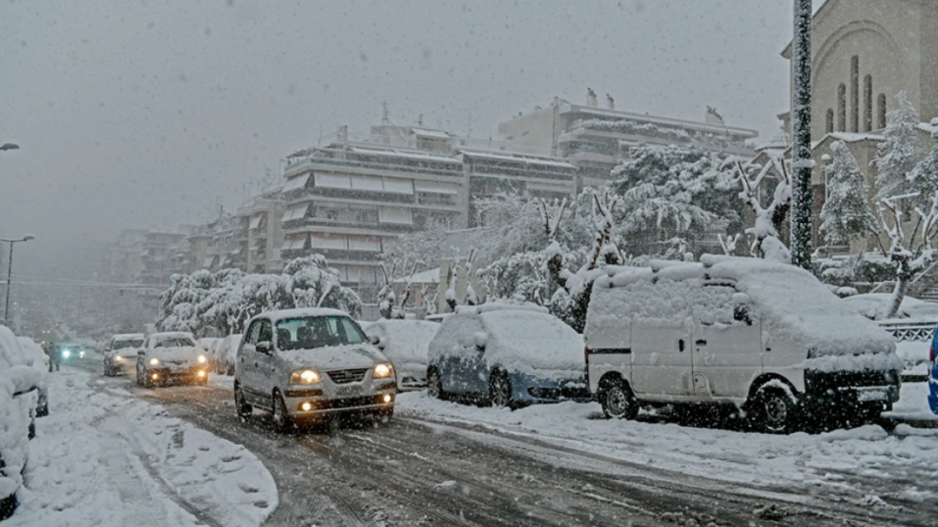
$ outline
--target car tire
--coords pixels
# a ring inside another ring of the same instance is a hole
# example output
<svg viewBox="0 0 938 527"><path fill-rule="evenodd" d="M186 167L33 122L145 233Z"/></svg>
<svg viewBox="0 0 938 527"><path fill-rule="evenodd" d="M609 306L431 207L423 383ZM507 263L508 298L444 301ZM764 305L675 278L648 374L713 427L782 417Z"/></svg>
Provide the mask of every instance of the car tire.
<svg viewBox="0 0 938 527"><path fill-rule="evenodd" d="M272 402L272 419L274 427L278 432L286 432L292 429L293 422L287 411L284 399L279 392L274 392Z"/></svg>
<svg viewBox="0 0 938 527"><path fill-rule="evenodd" d="M498 370L491 372L489 383L489 403L494 407L500 408L507 407L511 409L515 409L515 402L512 397L512 389L510 379L506 373Z"/></svg>
<svg viewBox="0 0 938 527"><path fill-rule="evenodd" d="M782 389L774 386L763 386L756 390L749 404L749 412L755 429L760 432L774 434L787 434L793 432L798 421L797 412L797 406L788 393Z"/></svg>
<svg viewBox="0 0 938 527"><path fill-rule="evenodd" d="M253 412L253 407L251 404L247 403L240 384L235 383L234 390L235 406L238 417L242 419L245 419L251 416Z"/></svg>
<svg viewBox="0 0 938 527"><path fill-rule="evenodd" d="M427 378L428 386L428 396L445 401L446 395L442 387L442 382L440 372L435 368L431 368L428 372Z"/></svg>
<svg viewBox="0 0 938 527"><path fill-rule="evenodd" d="M601 381L598 396L604 414L607 419L626 419L631 420L636 418L640 409L639 404L628 384L623 379L606 378Z"/></svg>
<svg viewBox="0 0 938 527"><path fill-rule="evenodd" d="M0 499L0 522L12 516L16 509L18 504L15 492L8 496Z"/></svg>

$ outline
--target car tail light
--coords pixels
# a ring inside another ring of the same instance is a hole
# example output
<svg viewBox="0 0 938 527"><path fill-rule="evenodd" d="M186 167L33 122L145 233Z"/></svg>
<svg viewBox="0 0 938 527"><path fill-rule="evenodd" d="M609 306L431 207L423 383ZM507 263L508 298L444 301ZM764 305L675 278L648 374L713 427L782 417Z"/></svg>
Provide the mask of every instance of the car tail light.
<svg viewBox="0 0 938 527"><path fill-rule="evenodd" d="M587 364L589 360L588 358L590 353L588 347L584 347L584 359Z"/></svg>
<svg viewBox="0 0 938 527"><path fill-rule="evenodd" d="M929 362L934 363L935 361L935 350L934 345L930 345L929 356Z"/></svg>

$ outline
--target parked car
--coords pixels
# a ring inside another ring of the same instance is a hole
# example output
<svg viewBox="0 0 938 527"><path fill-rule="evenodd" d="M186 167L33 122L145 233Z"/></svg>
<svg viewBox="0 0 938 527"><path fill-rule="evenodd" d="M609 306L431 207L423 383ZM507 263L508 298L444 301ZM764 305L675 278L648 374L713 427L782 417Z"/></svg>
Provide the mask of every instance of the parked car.
<svg viewBox="0 0 938 527"><path fill-rule="evenodd" d="M146 336L138 332L132 334L117 334L113 335L104 348L103 356L104 354L104 376L114 376L122 372L129 374L131 368L135 366L137 352L141 347Z"/></svg>
<svg viewBox="0 0 938 527"><path fill-rule="evenodd" d="M222 339L214 337L204 337L196 340L200 347L201 346L208 360L208 366L210 371L215 370L215 356L212 350L217 348L217 345L221 343Z"/></svg>
<svg viewBox="0 0 938 527"><path fill-rule="evenodd" d="M598 399L607 418L634 418L640 407L678 403L737 405L760 431L785 434L796 429L805 417L820 421L829 417L873 419L898 400L902 361L896 356L894 339L873 322L855 313L812 275L796 267L760 259L704 256L701 263L655 262L649 267L621 268L595 280L584 331L590 390Z"/></svg>
<svg viewBox="0 0 938 527"><path fill-rule="evenodd" d="M41 382L41 377L27 353L23 351L18 340L9 328L0 325L0 522L12 515L18 504L17 494L23 484L23 475L27 463L29 439L35 435L34 419L38 398L38 387Z"/></svg>
<svg viewBox="0 0 938 527"><path fill-rule="evenodd" d="M236 354L242 339L242 335L228 335L221 340L217 345L214 351L215 370L217 374L224 375L233 376L235 372L235 362Z"/></svg>
<svg viewBox="0 0 938 527"><path fill-rule="evenodd" d="M48 397L48 382L49 364L50 360L41 347L29 337L18 336L17 339L28 361L32 361L32 367L39 373L38 396L35 412L35 417L44 417L49 414Z"/></svg>
<svg viewBox="0 0 938 527"><path fill-rule="evenodd" d="M933 413L938 414L938 354L936 354L936 347L938 347L938 327L933 336L929 352L928 373L928 379L929 393L927 397L930 409Z"/></svg>
<svg viewBox="0 0 938 527"><path fill-rule="evenodd" d="M382 319L364 326L364 331L371 341L392 363L396 373L398 391L404 391L421 389L427 386L426 378L428 359L428 347L440 326L436 323L410 319Z"/></svg>
<svg viewBox="0 0 938 527"><path fill-rule="evenodd" d="M513 408L532 403L555 402L565 398L578 398L586 395L582 337L566 324L541 307L513 305L484 304L457 308L457 312L443 319L436 334L429 344L428 393L433 397L444 398L450 395L473 398L496 406Z"/></svg>
<svg viewBox="0 0 938 527"><path fill-rule="evenodd" d="M58 354L61 362L70 362L82 359L85 357L86 353L82 346L76 343L62 343L58 345Z"/></svg>
<svg viewBox="0 0 938 527"><path fill-rule="evenodd" d="M173 383L185 383L206 384L208 379L208 359L201 348L195 341L191 333L181 332L150 333L146 338L141 349L137 352L136 363L136 379L138 385L149 388L155 385L167 385Z"/></svg>
<svg viewBox="0 0 938 527"><path fill-rule="evenodd" d="M308 308L263 313L252 318L237 353L234 384L235 405L239 417L251 415L253 407L258 407L271 413L276 427L282 431L299 422L313 421L332 414L369 414L378 419L390 418L393 414L396 385L394 368L388 359L371 344L358 325L344 312L331 309Z"/></svg>

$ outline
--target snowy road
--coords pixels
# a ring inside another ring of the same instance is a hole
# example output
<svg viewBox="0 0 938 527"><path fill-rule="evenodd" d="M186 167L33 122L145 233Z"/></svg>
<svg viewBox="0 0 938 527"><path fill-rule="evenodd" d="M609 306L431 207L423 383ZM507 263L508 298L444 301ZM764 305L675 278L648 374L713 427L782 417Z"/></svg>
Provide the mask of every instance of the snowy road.
<svg viewBox="0 0 938 527"><path fill-rule="evenodd" d="M90 385L109 390L126 389L145 401L157 402L172 415L248 449L264 463L277 483L281 505L266 520L269 525L618 525L687 525L783 525L928 525L934 522L938 485L932 480L938 465L938 431L906 431L891 435L875 426L817 435L797 434L782 437L686 427L657 422L613 422L595 419L598 406L569 404L529 408L513 413L431 400L422 394L405 394L399 399L397 416L390 424L281 435L271 432L262 413L243 423L234 415L230 390L221 384L205 387L177 387L147 391L133 387L125 377Z"/></svg>

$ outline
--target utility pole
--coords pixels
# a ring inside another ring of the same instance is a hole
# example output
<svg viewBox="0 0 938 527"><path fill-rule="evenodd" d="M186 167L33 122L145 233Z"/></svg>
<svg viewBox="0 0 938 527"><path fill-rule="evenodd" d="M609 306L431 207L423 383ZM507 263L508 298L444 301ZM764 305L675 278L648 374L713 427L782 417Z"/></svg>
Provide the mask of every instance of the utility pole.
<svg viewBox="0 0 938 527"><path fill-rule="evenodd" d="M812 208L813 204L811 182L813 163L811 155L811 56L812 0L794 0L794 14L792 52L792 176L791 247L791 263L811 271L812 237Z"/></svg>

